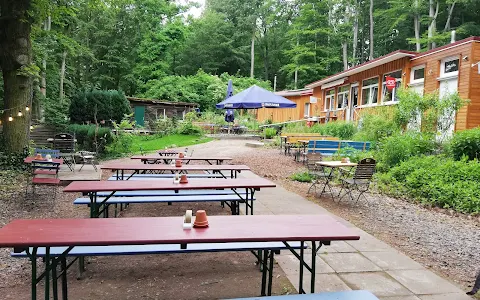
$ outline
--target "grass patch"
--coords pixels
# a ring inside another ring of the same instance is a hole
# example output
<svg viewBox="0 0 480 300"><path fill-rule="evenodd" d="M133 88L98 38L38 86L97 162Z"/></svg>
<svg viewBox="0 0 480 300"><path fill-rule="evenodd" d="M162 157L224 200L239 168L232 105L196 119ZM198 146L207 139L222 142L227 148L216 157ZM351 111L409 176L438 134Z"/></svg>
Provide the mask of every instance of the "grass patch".
<svg viewBox="0 0 480 300"><path fill-rule="evenodd" d="M180 147L187 146L197 144L205 143L214 139L206 137L195 135L179 135L175 134L162 137L154 136L133 136L133 151L136 153L140 152L141 150L145 152L150 152L158 150L165 149L165 147L173 147L171 146Z"/></svg>
<svg viewBox="0 0 480 300"><path fill-rule="evenodd" d="M312 181L314 178L315 177L311 174L307 172L302 172L298 173L295 173L290 176L290 179L295 181L304 182L312 182Z"/></svg>

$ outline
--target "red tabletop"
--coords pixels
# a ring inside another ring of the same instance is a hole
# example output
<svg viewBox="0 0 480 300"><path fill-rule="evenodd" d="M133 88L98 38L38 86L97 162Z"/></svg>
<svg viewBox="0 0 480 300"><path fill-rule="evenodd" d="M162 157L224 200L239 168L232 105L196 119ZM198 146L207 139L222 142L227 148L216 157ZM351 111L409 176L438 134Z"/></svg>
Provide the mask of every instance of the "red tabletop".
<svg viewBox="0 0 480 300"><path fill-rule="evenodd" d="M32 163L34 161L45 162L49 162L46 160L38 160L34 158L36 157L27 157L24 159L24 163ZM53 160L52 158L52 162L63 164L63 159L59 158L58 159L54 158Z"/></svg>
<svg viewBox="0 0 480 300"><path fill-rule="evenodd" d="M188 183L182 184L174 184L173 180L141 180L131 181L127 180L109 181L74 181L64 188L63 192L89 192L112 191L126 191L149 190L172 190L205 189L217 189L240 188L263 188L276 187L275 183L263 178L249 179L245 179L241 178L237 179L209 178L196 179L190 178Z"/></svg>
<svg viewBox="0 0 480 300"><path fill-rule="evenodd" d="M181 160L201 160L205 161L210 160L221 160L225 161L228 160L232 160L232 158L228 157L200 157L202 156L194 157L185 157L181 158L177 157L164 157L157 155L136 155L131 157L131 159L150 160L160 160L167 159L172 160L170 159Z"/></svg>
<svg viewBox="0 0 480 300"><path fill-rule="evenodd" d="M176 171L199 171L210 170L214 171L229 170L241 171L242 170L250 170L249 166L243 165L195 165L185 164L180 167L173 166L166 164L140 164L113 163L109 164L101 165L101 169L110 170L131 170L135 171L140 170L153 170Z"/></svg>
<svg viewBox="0 0 480 300"><path fill-rule="evenodd" d="M180 244L226 242L311 241L358 240L360 235L327 215L250 215L246 216L208 216L209 228L194 228L190 230L183 230L183 217L135 218L64 219L47 219L15 220L0 229L0 247L18 247L16 248L51 246L97 246L120 245L163 244Z"/></svg>

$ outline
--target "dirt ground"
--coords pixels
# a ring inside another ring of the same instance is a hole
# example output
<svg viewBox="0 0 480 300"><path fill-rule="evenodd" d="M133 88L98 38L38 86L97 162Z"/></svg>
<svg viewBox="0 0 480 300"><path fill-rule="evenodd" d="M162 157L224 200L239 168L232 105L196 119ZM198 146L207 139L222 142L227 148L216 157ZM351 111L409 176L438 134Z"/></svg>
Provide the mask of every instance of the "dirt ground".
<svg viewBox="0 0 480 300"><path fill-rule="evenodd" d="M76 281L77 267L76 262L69 270L68 277L69 299L210 299L252 297L260 295L261 275L254 256L249 252L223 252L218 253L204 253L88 258L84 278ZM16 218L84 218L89 216L88 207L75 207L72 203L78 194L64 194L59 187L53 211L51 208L53 203L44 195L24 200L24 182L21 176L14 180L18 188L0 192L0 205L2 209L0 216L0 227ZM26 259L10 258L10 249L0 249L0 299L5 300L30 299L30 264ZM120 217L133 217L180 216L188 209L196 210L205 209L209 215L227 215L231 212L226 206L223 210L219 203L187 203L170 205L159 204L147 204L131 205ZM274 268L273 295L296 292L281 269L276 264ZM38 297L43 298L41 285L38 287ZM109 178L110 173L104 172L103 179Z"/></svg>

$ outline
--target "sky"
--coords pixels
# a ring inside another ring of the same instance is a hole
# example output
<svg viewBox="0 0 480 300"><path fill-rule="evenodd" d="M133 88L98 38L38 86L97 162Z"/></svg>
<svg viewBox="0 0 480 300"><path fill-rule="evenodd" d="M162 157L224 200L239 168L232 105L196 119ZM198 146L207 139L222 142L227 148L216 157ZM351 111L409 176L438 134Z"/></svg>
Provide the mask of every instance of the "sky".
<svg viewBox="0 0 480 300"><path fill-rule="evenodd" d="M186 13L196 18L200 17L200 16L203 11L205 4L205 0L175 0L178 2L176 3L184 4L188 2L196 2L200 4L202 6L199 8L192 8Z"/></svg>

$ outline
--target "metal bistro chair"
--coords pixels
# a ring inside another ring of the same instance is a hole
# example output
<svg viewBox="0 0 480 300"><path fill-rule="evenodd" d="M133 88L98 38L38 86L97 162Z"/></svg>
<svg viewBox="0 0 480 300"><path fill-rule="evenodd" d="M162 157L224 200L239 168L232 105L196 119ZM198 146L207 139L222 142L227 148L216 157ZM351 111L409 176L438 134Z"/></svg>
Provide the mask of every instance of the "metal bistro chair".
<svg viewBox="0 0 480 300"><path fill-rule="evenodd" d="M356 167L354 174L352 178L341 178L341 189L338 195L339 201L343 199L347 194L352 201L358 202L358 201L362 195L365 197L364 193L368 191L376 166L376 161L372 158L365 158L360 161ZM358 196L356 199L353 195L354 190L358 192ZM346 192L340 197L342 190Z"/></svg>
<svg viewBox="0 0 480 300"><path fill-rule="evenodd" d="M75 170L75 136L67 133L59 133L54 136L53 141L53 148L60 150L60 157L62 157L63 161L73 173Z"/></svg>
<svg viewBox="0 0 480 300"><path fill-rule="evenodd" d="M85 151L79 151L78 153L80 157L82 164L82 165L79 170L80 172L85 165L86 164L91 164L96 172L97 172L96 161L96 154L95 152Z"/></svg>
<svg viewBox="0 0 480 300"><path fill-rule="evenodd" d="M317 189L317 185L322 181L323 186L322 189L322 195L327 187L330 189L330 192L332 192L330 187L326 184L331 174L325 172L323 167L316 164L316 162L323 160L323 155L320 153L308 153L305 155L306 165L309 173L313 175L314 179L312 183L307 192L308 195L313 187L316 194Z"/></svg>

